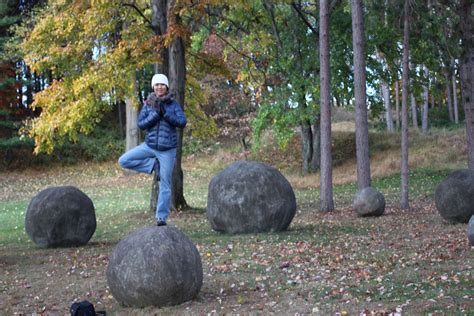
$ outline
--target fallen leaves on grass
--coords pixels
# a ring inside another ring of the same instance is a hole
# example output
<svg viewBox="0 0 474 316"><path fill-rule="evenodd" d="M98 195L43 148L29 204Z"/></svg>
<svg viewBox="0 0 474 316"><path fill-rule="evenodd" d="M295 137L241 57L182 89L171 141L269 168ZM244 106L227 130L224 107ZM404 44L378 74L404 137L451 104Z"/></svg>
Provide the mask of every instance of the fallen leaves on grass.
<svg viewBox="0 0 474 316"><path fill-rule="evenodd" d="M410 211L388 208L386 216L370 219L357 217L349 207L329 214L309 213L305 215L315 217L310 221L316 224L308 228L295 227L287 233L251 236L252 240L244 242L242 237L237 237L231 248L226 241L200 246L203 250L213 255L203 257L208 270L208 276L220 280L227 279L226 275L246 280L241 287L233 283L232 290L224 289L223 293L254 291L270 297L275 293L300 288L311 289L315 302L320 299L334 301L344 304L359 304L363 302L396 302L404 298L414 298L435 295L445 300L439 289L450 292L462 282L472 285L472 256L461 227L454 225L448 226L439 219L432 203L413 203ZM405 306L389 304L391 308L367 309L360 311L360 315L398 315ZM310 222L308 218L299 218L297 223ZM471 304L473 300L467 296Z"/></svg>
<svg viewBox="0 0 474 316"><path fill-rule="evenodd" d="M288 232L267 234L224 235L212 231L202 211L173 213L170 221L187 233L197 246L203 263L204 286L197 300L164 311L171 314L246 313L257 311L279 314L302 314L397 315L396 313L418 314L428 311L445 311L462 314L474 308L473 283L473 253L465 234L465 225L448 225L439 217L431 200L412 201L410 210L400 210L389 205L384 216L376 218L359 218L350 207L339 207L335 212L321 213L314 206L315 189L298 193L299 209ZM112 172L105 178L88 174L93 180L81 179L79 174L72 172L47 180L23 180L5 190L4 181L0 185L0 197L16 198L14 191L29 183L31 184L22 199L29 197L37 189L48 183L83 185L93 196L98 212L98 226L101 230L95 234L96 241L83 248L39 250L23 240L15 247L2 247L0 288L9 312L30 312L65 311L73 300L90 299L104 309L121 310L107 288L105 273L109 255L115 243L136 227L142 227L152 215L146 213L149 177L143 176L127 178ZM2 208L20 217L22 203L11 206L3 203ZM201 184L202 179L196 172L191 180ZM21 225L11 234L18 238ZM204 203L206 199L201 196L194 200ZM201 187L192 192L205 192Z"/></svg>

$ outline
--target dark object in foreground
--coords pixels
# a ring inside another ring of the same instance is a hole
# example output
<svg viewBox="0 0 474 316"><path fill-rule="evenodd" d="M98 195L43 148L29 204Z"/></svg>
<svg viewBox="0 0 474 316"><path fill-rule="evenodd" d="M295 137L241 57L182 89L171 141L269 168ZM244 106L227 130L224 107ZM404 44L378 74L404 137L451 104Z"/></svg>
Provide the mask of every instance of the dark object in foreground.
<svg viewBox="0 0 474 316"><path fill-rule="evenodd" d="M80 301L82 302L77 302L73 303L70 309L71 316L95 316L96 314L93 304L88 301Z"/></svg>
<svg viewBox="0 0 474 316"><path fill-rule="evenodd" d="M296 201L293 189L284 176L276 169L265 164L253 161L237 161L227 167L213 178L209 185L207 207L207 216L214 230L232 233L247 233L272 232L286 230L290 224L296 212Z"/></svg>
<svg viewBox="0 0 474 316"><path fill-rule="evenodd" d="M116 245L110 258L107 270L107 280L111 293L118 302L125 306L136 307L177 305L192 299L198 295L203 281L203 273L200 255L195 246L184 233L172 226L153 226L138 230L127 236Z"/></svg>
<svg viewBox="0 0 474 316"><path fill-rule="evenodd" d="M25 228L27 233L31 240L41 247L60 247L79 246L86 245L94 233L96 228L96 219L94 205L90 198L80 190L71 186L64 186L60 187L50 187L38 193L31 201L28 207L25 218Z"/></svg>
<svg viewBox="0 0 474 316"><path fill-rule="evenodd" d="M106 316L106 312L104 311L95 311L94 305L90 302L86 300L82 301L73 303L70 309L71 316L94 316L99 315Z"/></svg>
<svg viewBox="0 0 474 316"><path fill-rule="evenodd" d="M435 201L436 207L440 215L446 220L451 223L468 223L469 220L474 213L474 171L467 169L463 169L452 173L439 184L435 192Z"/></svg>

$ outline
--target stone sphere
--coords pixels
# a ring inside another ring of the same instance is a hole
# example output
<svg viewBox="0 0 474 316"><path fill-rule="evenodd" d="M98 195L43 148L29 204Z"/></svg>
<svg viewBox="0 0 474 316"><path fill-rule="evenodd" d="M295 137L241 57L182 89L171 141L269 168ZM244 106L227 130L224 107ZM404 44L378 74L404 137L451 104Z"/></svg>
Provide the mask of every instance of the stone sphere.
<svg viewBox="0 0 474 316"><path fill-rule="evenodd" d="M177 305L192 299L198 295L203 281L203 273L201 259L198 251L194 244L188 239L186 235L176 228L171 226L155 226L144 228L133 232L118 243L114 249L109 261L106 274L109 287L112 294L118 302L125 306L135 307L156 306L160 307L164 306Z"/></svg>
<svg viewBox="0 0 474 316"><path fill-rule="evenodd" d="M87 244L94 233L96 228L96 219L94 206L92 201L87 195L77 188L70 186L63 186L59 187L52 187L45 189L37 194L31 201L27 209L25 220L25 228L28 235L33 242L41 247L62 247L79 246Z"/></svg>
<svg viewBox="0 0 474 316"><path fill-rule="evenodd" d="M384 214L385 208L385 200L383 194L371 187L366 187L355 194L353 202L353 207L359 216L380 216Z"/></svg>
<svg viewBox="0 0 474 316"><path fill-rule="evenodd" d="M439 184L435 192L435 202L437 210L442 217L449 222L454 223L468 223L469 220L474 213L474 171L466 169L464 170L459 170L452 173Z"/></svg>
<svg viewBox="0 0 474 316"><path fill-rule="evenodd" d="M293 189L284 176L276 169L262 163L251 161L238 161L231 164L218 174L213 177L209 185L207 207L207 216L213 229L219 231L230 233L251 233L281 231L288 228L296 212L296 201Z"/></svg>
<svg viewBox="0 0 474 316"><path fill-rule="evenodd" d="M470 220L469 220L467 232L468 236L468 239L471 246L474 246L474 216L471 216Z"/></svg>

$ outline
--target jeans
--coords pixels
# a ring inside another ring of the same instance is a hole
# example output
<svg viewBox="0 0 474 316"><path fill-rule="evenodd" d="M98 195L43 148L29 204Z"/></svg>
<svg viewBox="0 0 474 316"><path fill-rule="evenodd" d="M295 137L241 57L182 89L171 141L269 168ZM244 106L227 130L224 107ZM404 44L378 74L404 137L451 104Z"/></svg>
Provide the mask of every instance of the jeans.
<svg viewBox="0 0 474 316"><path fill-rule="evenodd" d="M171 186L172 174L176 156L176 147L165 151L161 151L150 148L146 143L143 143L138 146L128 151L121 156L118 161L120 166L123 168L133 170L138 172L152 174L155 160L158 159L160 166L159 177L160 175L160 182L158 199L156 213L156 219L166 221L170 213L171 191Z"/></svg>

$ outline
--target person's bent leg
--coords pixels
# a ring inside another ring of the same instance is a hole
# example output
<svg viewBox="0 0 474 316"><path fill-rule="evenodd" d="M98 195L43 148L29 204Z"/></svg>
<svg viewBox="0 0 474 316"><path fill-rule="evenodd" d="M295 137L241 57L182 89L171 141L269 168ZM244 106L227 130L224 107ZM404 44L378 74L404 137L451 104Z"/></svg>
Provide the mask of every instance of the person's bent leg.
<svg viewBox="0 0 474 316"><path fill-rule="evenodd" d="M160 165L160 175L161 183L160 181L158 200L156 213L156 217L157 221L166 221L168 217L170 212L171 196L171 187L172 175L175 161L176 153L176 149L172 149L165 151L158 151L158 157Z"/></svg>
<svg viewBox="0 0 474 316"><path fill-rule="evenodd" d="M118 162L121 167L127 169L133 170L138 172L147 173L151 173L156 159L156 151L152 149L144 143L141 144L126 152L119 158Z"/></svg>

